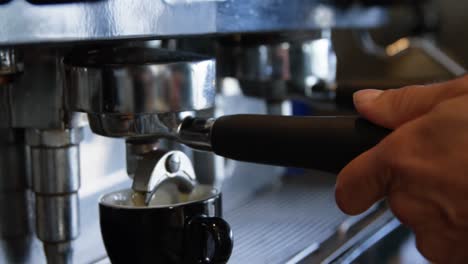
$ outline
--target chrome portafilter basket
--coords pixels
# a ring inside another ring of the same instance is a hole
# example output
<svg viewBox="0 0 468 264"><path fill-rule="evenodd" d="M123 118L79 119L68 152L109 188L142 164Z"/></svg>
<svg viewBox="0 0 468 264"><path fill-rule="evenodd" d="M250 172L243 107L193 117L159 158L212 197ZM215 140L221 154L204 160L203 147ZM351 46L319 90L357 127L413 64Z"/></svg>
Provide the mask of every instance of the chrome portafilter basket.
<svg viewBox="0 0 468 264"><path fill-rule="evenodd" d="M174 133L180 119L184 117L184 113L208 109L214 107L215 93L215 60L195 54L153 48L135 47L117 47L73 52L64 60L65 76L67 91L67 103L72 111L87 112L91 129L97 134L109 137L133 138L167 136Z"/></svg>

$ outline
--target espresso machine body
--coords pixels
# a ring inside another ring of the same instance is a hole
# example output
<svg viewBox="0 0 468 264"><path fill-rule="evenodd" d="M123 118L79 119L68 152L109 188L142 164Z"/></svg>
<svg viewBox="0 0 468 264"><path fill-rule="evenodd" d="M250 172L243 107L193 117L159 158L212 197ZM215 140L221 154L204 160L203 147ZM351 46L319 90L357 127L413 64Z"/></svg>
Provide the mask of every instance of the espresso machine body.
<svg viewBox="0 0 468 264"><path fill-rule="evenodd" d="M0 148L0 263L109 263L100 233L98 203L100 196L124 188L144 190L149 186L141 183L148 179L141 168L156 166L161 159L148 159L148 154L160 149L180 153L194 166L186 182L196 179L201 184L213 186L223 192L224 219L231 225L235 240L230 263L304 263L331 262L352 256L375 234L385 235L398 228L399 224L384 205L378 205L362 216L349 217L339 212L333 200L334 174L317 171L292 170L284 167L255 164L225 159L208 152L213 146L203 143L200 126L181 131L179 125L191 115L209 125L212 117L237 114L291 115L291 101L322 105L334 100L338 85L336 81L338 59L333 45L331 31L335 28L368 29L386 24L392 7L405 8L416 1L381 1L269 0L265 1L169 0L109 0L81 1L11 0L0 2ZM107 54L105 63L96 55L97 51ZM328 154L321 157L328 160L334 156Z"/></svg>

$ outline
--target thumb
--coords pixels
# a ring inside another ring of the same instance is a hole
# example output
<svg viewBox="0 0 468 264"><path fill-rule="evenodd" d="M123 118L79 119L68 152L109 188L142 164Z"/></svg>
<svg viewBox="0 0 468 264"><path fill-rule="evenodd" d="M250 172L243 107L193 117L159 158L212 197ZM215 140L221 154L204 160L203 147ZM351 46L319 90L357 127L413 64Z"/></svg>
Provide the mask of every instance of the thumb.
<svg viewBox="0 0 468 264"><path fill-rule="evenodd" d="M385 91L368 89L359 91L354 94L354 103L357 110L362 116L372 122L390 129L395 129L401 125L425 114L432 110L438 104L443 101L468 93L468 76L450 81L426 86L410 86L398 89L387 90Z"/></svg>

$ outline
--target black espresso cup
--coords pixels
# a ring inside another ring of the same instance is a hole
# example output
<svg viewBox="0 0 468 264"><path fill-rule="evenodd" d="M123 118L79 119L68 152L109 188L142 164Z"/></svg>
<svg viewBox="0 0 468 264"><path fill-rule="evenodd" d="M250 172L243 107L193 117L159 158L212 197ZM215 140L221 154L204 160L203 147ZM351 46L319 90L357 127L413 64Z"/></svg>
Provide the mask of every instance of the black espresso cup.
<svg viewBox="0 0 468 264"><path fill-rule="evenodd" d="M109 257L113 264L126 263L185 263L226 263L231 255L233 244L232 232L229 225L221 218L221 193L209 186L203 185L197 185L190 195L183 194L175 187L164 183L156 192L149 206L144 205L142 197L128 189L111 193L103 196L100 200L100 221L102 237Z"/></svg>

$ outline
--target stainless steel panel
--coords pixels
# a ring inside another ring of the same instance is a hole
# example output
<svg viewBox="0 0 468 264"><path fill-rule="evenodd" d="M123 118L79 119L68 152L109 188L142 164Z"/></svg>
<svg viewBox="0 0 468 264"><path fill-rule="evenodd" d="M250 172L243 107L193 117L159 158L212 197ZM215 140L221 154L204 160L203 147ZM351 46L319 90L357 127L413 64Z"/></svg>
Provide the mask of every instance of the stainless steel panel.
<svg viewBox="0 0 468 264"><path fill-rule="evenodd" d="M25 53L25 58L24 65L26 70L10 87L11 123L11 127L34 128L41 129L60 128L64 128L63 97L63 90L59 74L58 76L60 61L57 51L39 48L41 49L28 49Z"/></svg>
<svg viewBox="0 0 468 264"><path fill-rule="evenodd" d="M47 5L35 5L23 0L14 0L0 6L0 45L11 45L21 43L57 42L84 40L113 39L144 37L165 37L177 35L199 35L219 33L327 28L336 26L341 27L365 27L378 25L386 20L385 12L381 9L356 7L345 9L337 9L326 0L298 0L294 1L284 0L247 1L221 0L106 0Z"/></svg>

